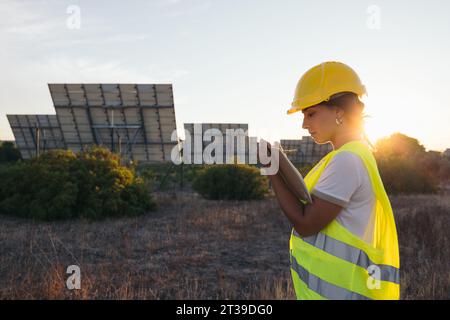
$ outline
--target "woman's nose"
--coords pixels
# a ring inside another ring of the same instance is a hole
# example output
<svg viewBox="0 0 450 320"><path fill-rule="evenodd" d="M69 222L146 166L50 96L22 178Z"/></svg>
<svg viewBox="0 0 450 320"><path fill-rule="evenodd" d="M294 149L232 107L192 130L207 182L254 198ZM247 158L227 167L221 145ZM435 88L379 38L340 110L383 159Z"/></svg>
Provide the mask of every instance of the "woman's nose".
<svg viewBox="0 0 450 320"><path fill-rule="evenodd" d="M309 128L308 127L308 124L307 126L306 122L304 117L302 123L302 128L305 129Z"/></svg>

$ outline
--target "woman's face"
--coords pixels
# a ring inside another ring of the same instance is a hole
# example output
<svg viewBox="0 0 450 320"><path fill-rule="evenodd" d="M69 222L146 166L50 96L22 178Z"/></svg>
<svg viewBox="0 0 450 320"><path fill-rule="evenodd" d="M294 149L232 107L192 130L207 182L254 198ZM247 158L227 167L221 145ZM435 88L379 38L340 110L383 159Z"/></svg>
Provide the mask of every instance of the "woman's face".
<svg viewBox="0 0 450 320"><path fill-rule="evenodd" d="M326 105L319 104L315 106L307 108L302 111L304 117L302 127L303 129L307 129L312 137L316 143L326 143L331 140L331 137L334 136L336 128L337 109Z"/></svg>

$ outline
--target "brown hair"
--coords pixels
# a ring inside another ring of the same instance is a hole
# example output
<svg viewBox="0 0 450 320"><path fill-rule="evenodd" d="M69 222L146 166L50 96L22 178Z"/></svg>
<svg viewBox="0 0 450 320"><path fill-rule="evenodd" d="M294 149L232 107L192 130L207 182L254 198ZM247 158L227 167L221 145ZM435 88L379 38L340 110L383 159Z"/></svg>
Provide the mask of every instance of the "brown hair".
<svg viewBox="0 0 450 320"><path fill-rule="evenodd" d="M363 130L364 124L363 114L364 104L358 97L355 93L349 92L342 92L331 96L329 100L322 103L325 105L330 106L336 106L344 111L344 118L349 121L351 125L356 127L361 130Z"/></svg>
<svg viewBox="0 0 450 320"><path fill-rule="evenodd" d="M364 107L364 103L359 99L358 95L352 92L341 92L336 94L332 95L328 101L324 101L322 104L329 106L335 106L344 110L344 117L351 125L355 127L360 131L362 135L369 145L373 147L367 136L365 132L364 125L365 121L363 120L369 116L363 113Z"/></svg>

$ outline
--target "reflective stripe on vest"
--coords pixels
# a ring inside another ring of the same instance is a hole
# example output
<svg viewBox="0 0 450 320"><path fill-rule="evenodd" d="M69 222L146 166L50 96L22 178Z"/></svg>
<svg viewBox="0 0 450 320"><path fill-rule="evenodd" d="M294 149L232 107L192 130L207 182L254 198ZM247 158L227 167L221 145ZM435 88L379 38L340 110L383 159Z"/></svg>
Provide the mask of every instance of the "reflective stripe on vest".
<svg viewBox="0 0 450 320"><path fill-rule="evenodd" d="M300 265L298 263L295 257L291 255L291 265L292 269L296 272L301 280L307 285L309 289L328 299L340 299L363 300L371 300L364 296L341 287L332 284L320 278L309 272Z"/></svg>
<svg viewBox="0 0 450 320"><path fill-rule="evenodd" d="M378 267L380 270L380 280L393 282L394 283L399 284L399 269L389 265L377 264L371 261L367 254L364 251L340 241L326 235L320 232L318 234L307 237L301 237L294 229L293 234L304 241L330 254L366 269L373 265Z"/></svg>

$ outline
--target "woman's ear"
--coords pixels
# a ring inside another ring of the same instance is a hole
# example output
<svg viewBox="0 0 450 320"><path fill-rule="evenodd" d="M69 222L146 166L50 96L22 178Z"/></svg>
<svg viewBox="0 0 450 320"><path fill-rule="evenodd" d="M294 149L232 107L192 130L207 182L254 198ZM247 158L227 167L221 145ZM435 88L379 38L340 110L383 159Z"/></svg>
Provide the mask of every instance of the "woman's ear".
<svg viewBox="0 0 450 320"><path fill-rule="evenodd" d="M342 108L335 106L334 105L336 118L341 119L343 118L345 112L344 111Z"/></svg>

